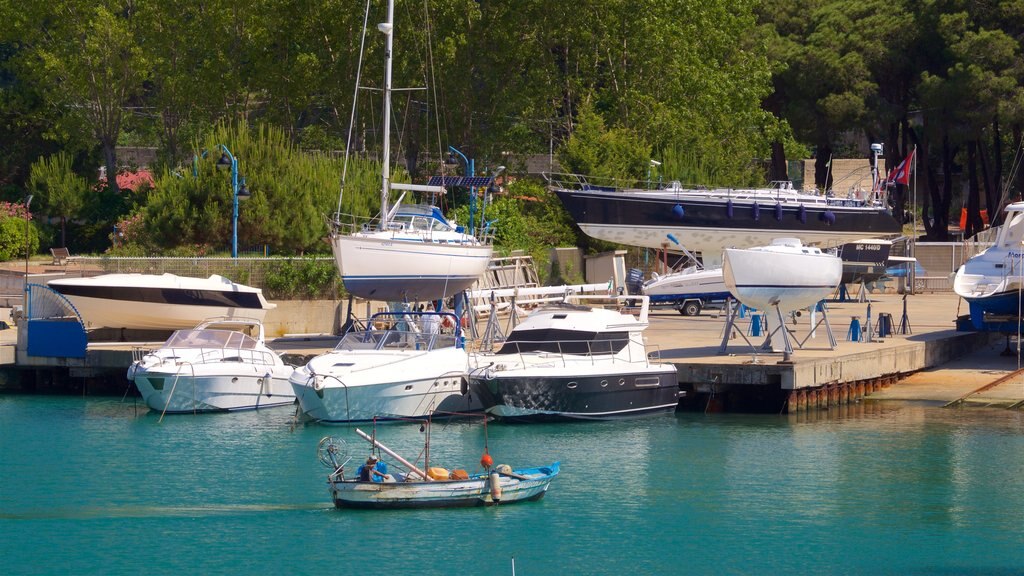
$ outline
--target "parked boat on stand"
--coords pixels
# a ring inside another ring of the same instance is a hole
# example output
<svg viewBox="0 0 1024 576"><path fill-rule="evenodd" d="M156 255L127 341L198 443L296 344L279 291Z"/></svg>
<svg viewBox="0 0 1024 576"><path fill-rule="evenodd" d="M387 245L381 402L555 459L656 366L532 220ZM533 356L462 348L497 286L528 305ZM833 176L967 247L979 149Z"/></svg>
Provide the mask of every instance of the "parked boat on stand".
<svg viewBox="0 0 1024 576"><path fill-rule="evenodd" d="M384 509L444 508L486 506L538 500L544 497L551 482L559 473L560 463L556 462L548 466L514 469L507 465L494 466L491 457L486 451L481 459L482 472L472 474L462 469L449 470L424 463L424 470L395 453L376 438L356 428L355 432L372 445L370 456L349 476L344 467L353 459L349 456L346 442L329 437L322 438L318 446L318 459L332 471L328 476L327 483L335 507L342 508ZM404 469L406 473L392 472L380 455L385 454ZM426 426L427 439L424 454L429 454L429 421Z"/></svg>
<svg viewBox="0 0 1024 576"><path fill-rule="evenodd" d="M473 359L473 369L470 373L470 390L481 397L487 412L502 420L523 421L620 419L675 412L678 403L679 389L675 365L654 361L648 355L642 334L648 323L649 298L632 296L614 297L576 295L579 300L610 300L622 304L631 300L640 302L639 316L614 310L559 302L543 304L511 331L498 352L477 354Z"/></svg>
<svg viewBox="0 0 1024 576"><path fill-rule="evenodd" d="M1024 290L1024 202L1015 202L1007 206L1005 220L997 234L995 242L991 247L971 258L956 271L953 283L954 291L968 303L971 323L976 330L984 330L993 325L1002 325L1001 331L1015 331L1021 317L1022 290Z"/></svg>
<svg viewBox="0 0 1024 576"><path fill-rule="evenodd" d="M797 238L777 238L768 246L745 249L725 249L723 271L725 282L733 296L743 305L767 312L774 309L777 323L772 335L778 337L779 341L773 340L773 348L780 351L793 352L783 318L783 314L813 306L836 291L842 276L843 264L840 257L821 251L817 247L804 246Z"/></svg>
<svg viewBox="0 0 1024 576"><path fill-rule="evenodd" d="M295 367L284 363L277 353L266 346L262 324L258 319L216 318L202 323L193 329L176 331L158 350L139 355L128 369L127 378L134 383L149 408L162 413L187 413L243 410L293 405L295 397L288 379Z"/></svg>
<svg viewBox="0 0 1024 576"><path fill-rule="evenodd" d="M788 181L762 189L689 189L676 182L655 190L596 185L585 176L561 174L547 175L550 189L555 193L584 233L598 239L627 245L659 249L666 246L666 236L673 235L689 250L700 254L706 268L721 266L722 250L726 247L746 248L767 245L776 237L795 237L804 244L834 246L868 237L896 236L901 232L901 225L893 216L887 206L872 193L844 198L804 193L793 189Z"/></svg>
<svg viewBox="0 0 1024 576"><path fill-rule="evenodd" d="M386 37L382 137L383 146L382 161L381 212L375 222L354 226L347 224L340 214L341 200L332 227L330 242L343 283L350 294L366 299L407 302L436 300L456 294L469 288L485 271L493 251L491 244L463 230L445 218L437 207L429 204L407 205L402 203L407 192L417 192L436 196L447 193L444 186L393 182L390 170L390 131L392 88L393 2L388 1L387 21L377 27ZM394 189L402 194L393 204L390 197Z"/></svg>
<svg viewBox="0 0 1024 576"><path fill-rule="evenodd" d="M49 281L47 286L67 298L81 315L86 328L116 328L154 330L171 330L191 328L211 317L238 317L262 321L268 311L276 306L263 297L262 290L233 282L218 275L212 275L208 278L196 278L165 274L159 275L128 273L76 278L62 278Z"/></svg>
<svg viewBox="0 0 1024 576"><path fill-rule="evenodd" d="M482 406L476 395L470 393L466 379L469 357L463 345L461 330L454 314L427 312L382 312L372 316L364 330L353 330L345 334L333 351L314 357L306 365L295 370L290 381L304 418L324 423L345 423L425 418L435 413L457 414L481 410ZM441 326L449 326L452 333L441 333Z"/></svg>

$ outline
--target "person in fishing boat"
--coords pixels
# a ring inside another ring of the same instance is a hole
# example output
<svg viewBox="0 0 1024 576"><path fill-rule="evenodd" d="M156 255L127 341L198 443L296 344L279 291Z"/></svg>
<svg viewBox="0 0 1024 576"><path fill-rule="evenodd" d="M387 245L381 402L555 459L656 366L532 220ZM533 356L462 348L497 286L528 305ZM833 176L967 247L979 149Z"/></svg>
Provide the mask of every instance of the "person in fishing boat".
<svg viewBox="0 0 1024 576"><path fill-rule="evenodd" d="M387 465L378 459L375 455L371 454L368 458L365 464L360 466L357 471L360 482L361 481L383 482L387 476Z"/></svg>

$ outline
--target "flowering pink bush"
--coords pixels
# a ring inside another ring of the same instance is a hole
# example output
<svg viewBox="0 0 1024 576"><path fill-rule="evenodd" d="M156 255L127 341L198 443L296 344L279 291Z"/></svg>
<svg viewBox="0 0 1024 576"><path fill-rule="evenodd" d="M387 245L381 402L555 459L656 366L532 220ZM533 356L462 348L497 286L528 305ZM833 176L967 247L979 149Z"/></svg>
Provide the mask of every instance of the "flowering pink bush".
<svg viewBox="0 0 1024 576"><path fill-rule="evenodd" d="M27 216L30 221L32 218L31 213L26 210L25 204L21 203L13 203L4 201L0 201L0 218L13 217L24 220Z"/></svg>

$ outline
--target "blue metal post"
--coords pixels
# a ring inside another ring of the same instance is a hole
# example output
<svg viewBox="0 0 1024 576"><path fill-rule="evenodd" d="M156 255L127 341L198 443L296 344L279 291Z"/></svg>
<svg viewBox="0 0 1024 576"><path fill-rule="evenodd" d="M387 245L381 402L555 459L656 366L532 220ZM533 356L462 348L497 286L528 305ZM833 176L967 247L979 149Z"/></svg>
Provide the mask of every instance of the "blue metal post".
<svg viewBox="0 0 1024 576"><path fill-rule="evenodd" d="M237 160L224 144L218 144L218 148L224 152L229 158L231 162L231 179L233 199L232 226L232 258L237 258L237 239L238 217L238 205L239 201L238 196L239 189Z"/></svg>

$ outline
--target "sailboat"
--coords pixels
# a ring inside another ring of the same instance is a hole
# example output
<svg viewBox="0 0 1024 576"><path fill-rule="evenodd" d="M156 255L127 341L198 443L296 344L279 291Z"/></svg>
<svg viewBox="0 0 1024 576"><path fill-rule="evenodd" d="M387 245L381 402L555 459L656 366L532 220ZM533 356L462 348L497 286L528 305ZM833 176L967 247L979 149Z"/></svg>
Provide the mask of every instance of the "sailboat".
<svg viewBox="0 0 1024 576"><path fill-rule="evenodd" d="M446 218L437 207L430 204L404 204L403 200L410 191L436 196L447 192L443 186L393 182L390 170L390 129L392 90L392 61L394 2L389 0L387 6L387 21L376 26L386 37L383 120L383 152L381 194L381 208L379 219L356 230L347 229L337 219L332 227L330 242L346 290L357 297L385 301L416 301L435 300L456 294L470 287L485 271L494 249L489 243L467 232ZM401 192L399 198L391 204L391 191Z"/></svg>

